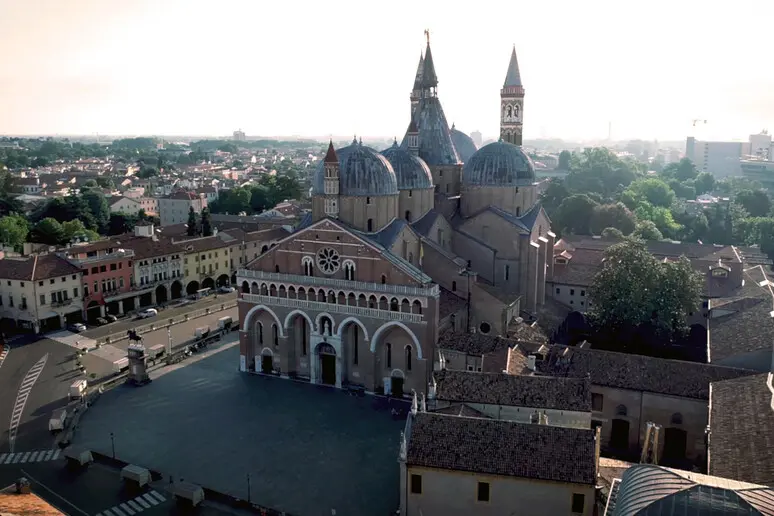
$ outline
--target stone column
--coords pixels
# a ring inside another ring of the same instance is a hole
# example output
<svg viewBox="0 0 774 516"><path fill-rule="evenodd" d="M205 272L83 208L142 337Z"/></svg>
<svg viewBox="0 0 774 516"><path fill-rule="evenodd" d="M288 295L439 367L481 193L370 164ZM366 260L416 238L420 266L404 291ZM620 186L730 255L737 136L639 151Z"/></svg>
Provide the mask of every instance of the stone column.
<svg viewBox="0 0 774 516"><path fill-rule="evenodd" d="M151 295L152 303L150 304L154 305L157 303L156 294L156 293L155 289L151 291Z"/></svg>
<svg viewBox="0 0 774 516"><path fill-rule="evenodd" d="M124 309L123 300L119 300L118 303L118 313L119 315L123 315L124 313Z"/></svg>
<svg viewBox="0 0 774 516"><path fill-rule="evenodd" d="M62 328L66 328L67 324L65 315L63 314L62 314L59 316L60 320L60 324Z"/></svg>
<svg viewBox="0 0 774 516"><path fill-rule="evenodd" d="M342 387L342 361L340 355L336 355L336 382L335 387L341 389Z"/></svg>
<svg viewBox="0 0 774 516"><path fill-rule="evenodd" d="M308 357L309 363L310 383L315 384L317 383L317 378L318 360L319 358L313 350L313 348L309 350Z"/></svg>

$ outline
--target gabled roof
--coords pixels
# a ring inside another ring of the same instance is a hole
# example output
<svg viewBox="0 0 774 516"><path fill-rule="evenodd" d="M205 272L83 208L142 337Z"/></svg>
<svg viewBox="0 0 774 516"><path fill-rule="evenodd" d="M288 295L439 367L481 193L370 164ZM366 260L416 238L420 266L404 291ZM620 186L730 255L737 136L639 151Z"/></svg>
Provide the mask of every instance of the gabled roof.
<svg viewBox="0 0 774 516"><path fill-rule="evenodd" d="M414 230L418 233L424 236L429 236L429 233L439 214L434 208L425 213L422 217L411 224Z"/></svg>
<svg viewBox="0 0 774 516"><path fill-rule="evenodd" d="M514 45L510 59L506 76L503 87L514 86L522 86L520 74L517 57Z"/></svg>
<svg viewBox="0 0 774 516"><path fill-rule="evenodd" d="M0 279L27 281L36 281L74 274L80 273L81 269L55 254L44 254L28 257L23 259L9 258L0 259Z"/></svg>
<svg viewBox="0 0 774 516"><path fill-rule="evenodd" d="M412 417L407 446L406 461L407 465L477 473L590 485L594 485L596 479L595 434L594 430L535 424L525 424L509 421L457 416L426 412L419 412Z"/></svg>

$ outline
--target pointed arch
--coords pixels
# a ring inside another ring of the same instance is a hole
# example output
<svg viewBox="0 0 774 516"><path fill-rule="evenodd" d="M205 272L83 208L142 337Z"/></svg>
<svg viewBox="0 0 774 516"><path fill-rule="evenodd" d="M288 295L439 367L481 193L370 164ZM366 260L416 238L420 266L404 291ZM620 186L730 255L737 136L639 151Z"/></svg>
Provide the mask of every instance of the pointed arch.
<svg viewBox="0 0 774 516"><path fill-rule="evenodd" d="M360 320L355 317L348 317L340 322L338 326L337 335L339 339L343 339L343 332L346 327L350 322L354 323L359 326L363 333L364 341L369 341L369 335L367 330L364 324Z"/></svg>
<svg viewBox="0 0 774 516"><path fill-rule="evenodd" d="M289 330L292 319L296 315L301 315L307 322L309 324L310 332L314 331L315 327L313 322L307 314L301 310L294 310L287 315L285 322L284 328Z"/></svg>
<svg viewBox="0 0 774 516"><path fill-rule="evenodd" d="M397 321L390 321L378 328L371 339L371 344L370 348L371 352L375 352L377 342L380 336L387 330L393 327L398 327L404 330L411 338L417 353L417 358L421 360L423 357L422 349L418 339L411 329L401 322Z"/></svg>
<svg viewBox="0 0 774 516"><path fill-rule="evenodd" d="M334 317L330 314L326 312L321 312L316 316L315 321L315 328L318 333L322 334L320 327L321 318L326 317L330 320L332 325L331 330L331 334L335 336L334 328L336 327L336 323Z"/></svg>
<svg viewBox="0 0 774 516"><path fill-rule="evenodd" d="M250 325L251 319L254 313L262 310L270 314L277 324L280 325L280 320L274 311L268 307L264 305L257 305L252 308L248 312L244 319L242 331L247 332ZM281 326L279 330L280 334L280 337L284 337Z"/></svg>

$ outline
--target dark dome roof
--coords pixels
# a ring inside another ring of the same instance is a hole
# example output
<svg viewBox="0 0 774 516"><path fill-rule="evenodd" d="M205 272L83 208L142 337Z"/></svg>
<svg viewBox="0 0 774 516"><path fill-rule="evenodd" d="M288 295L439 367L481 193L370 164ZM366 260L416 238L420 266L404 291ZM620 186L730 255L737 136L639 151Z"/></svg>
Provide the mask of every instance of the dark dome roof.
<svg viewBox="0 0 774 516"><path fill-rule="evenodd" d="M463 170L463 184L477 186L512 187L528 185L534 183L535 179L534 167L530 158L524 153L520 147L501 140L487 145L478 150L465 164Z"/></svg>
<svg viewBox="0 0 774 516"><path fill-rule="evenodd" d="M336 150L340 166L339 175L339 190L341 196L382 196L398 194L397 181L395 173L389 161L375 150L360 143L354 143L350 145ZM324 195L324 163L322 159L316 168L312 186L312 195Z"/></svg>
<svg viewBox="0 0 774 516"><path fill-rule="evenodd" d="M457 130L453 124L450 132L453 143L462 162L466 163L477 150L476 145L470 136L461 131Z"/></svg>
<svg viewBox="0 0 774 516"><path fill-rule="evenodd" d="M429 168L425 162L418 157L413 155L408 151L399 147L396 141L392 146L381 153L391 164L397 178L397 185L399 190L403 190L424 189L433 187L432 176Z"/></svg>

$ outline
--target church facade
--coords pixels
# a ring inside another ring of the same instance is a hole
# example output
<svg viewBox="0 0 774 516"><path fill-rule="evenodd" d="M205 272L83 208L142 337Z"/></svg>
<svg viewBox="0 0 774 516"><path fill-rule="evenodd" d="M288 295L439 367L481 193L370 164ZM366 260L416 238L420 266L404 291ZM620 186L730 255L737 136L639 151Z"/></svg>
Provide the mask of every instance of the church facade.
<svg viewBox="0 0 774 516"><path fill-rule="evenodd" d="M428 37L427 47L420 60L410 97L410 118L403 140L380 152L357 141L337 149L331 142L312 179L312 219L236 273L240 292L240 368L296 378L339 387L352 386L399 396L412 390L425 392L433 370L439 333L447 328L507 336L509 328L534 314L544 302L546 278L553 269L552 251L555 237L546 214L538 203L533 164L521 148L524 92L514 48L501 93L500 140L478 149L470 137L448 124L437 92L438 82Z"/></svg>

